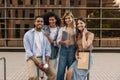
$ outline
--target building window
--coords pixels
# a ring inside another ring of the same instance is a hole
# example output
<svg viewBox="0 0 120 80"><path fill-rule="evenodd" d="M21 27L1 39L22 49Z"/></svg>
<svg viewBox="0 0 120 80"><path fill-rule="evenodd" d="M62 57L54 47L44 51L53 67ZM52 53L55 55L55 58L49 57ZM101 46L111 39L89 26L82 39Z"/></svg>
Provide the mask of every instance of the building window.
<svg viewBox="0 0 120 80"><path fill-rule="evenodd" d="M15 10L15 16L17 19L18 15L18 10Z"/></svg>
<svg viewBox="0 0 120 80"><path fill-rule="evenodd" d="M30 15L29 16L30 18L34 18L34 9L33 9L31 10L30 11Z"/></svg>
<svg viewBox="0 0 120 80"><path fill-rule="evenodd" d="M31 0L31 5L33 5L33 1L35 0Z"/></svg>
<svg viewBox="0 0 120 80"><path fill-rule="evenodd" d="M40 0L40 4L42 5L43 4L43 0Z"/></svg>
<svg viewBox="0 0 120 80"><path fill-rule="evenodd" d="M45 8L44 12L47 13L47 10Z"/></svg>
<svg viewBox="0 0 120 80"><path fill-rule="evenodd" d="M32 13L30 13L30 18L34 18L34 14Z"/></svg>
<svg viewBox="0 0 120 80"><path fill-rule="evenodd" d="M2 4L4 4L4 1L6 0L2 0Z"/></svg>
<svg viewBox="0 0 120 80"><path fill-rule="evenodd" d="M0 18L1 16L1 11L0 13Z"/></svg>
<svg viewBox="0 0 120 80"><path fill-rule="evenodd" d="M58 4L61 5L62 4L62 0L58 0Z"/></svg>
<svg viewBox="0 0 120 80"><path fill-rule="evenodd" d="M29 24L25 24L24 34L25 33L29 30Z"/></svg>
<svg viewBox="0 0 120 80"><path fill-rule="evenodd" d="M1 34L2 36L0 37L5 38L5 25L3 24L1 24Z"/></svg>
<svg viewBox="0 0 120 80"><path fill-rule="evenodd" d="M54 5L54 0L50 0L50 5Z"/></svg>
<svg viewBox="0 0 120 80"><path fill-rule="evenodd" d="M15 38L20 38L20 24L16 24L15 27Z"/></svg>
<svg viewBox="0 0 120 80"><path fill-rule="evenodd" d="M10 0L10 4L12 4L12 0Z"/></svg>
<svg viewBox="0 0 120 80"><path fill-rule="evenodd" d="M81 0L79 0L78 3L78 5L81 5Z"/></svg>
<svg viewBox="0 0 120 80"><path fill-rule="evenodd" d="M23 5L23 1L22 0L18 0L18 5Z"/></svg>
<svg viewBox="0 0 120 80"><path fill-rule="evenodd" d="M25 10L23 8L22 15L23 19L25 16Z"/></svg>
<svg viewBox="0 0 120 80"><path fill-rule="evenodd" d="M70 5L74 5L74 0L70 0Z"/></svg>
<svg viewBox="0 0 120 80"><path fill-rule="evenodd" d="M8 17L12 17L10 15L10 10L8 10Z"/></svg>

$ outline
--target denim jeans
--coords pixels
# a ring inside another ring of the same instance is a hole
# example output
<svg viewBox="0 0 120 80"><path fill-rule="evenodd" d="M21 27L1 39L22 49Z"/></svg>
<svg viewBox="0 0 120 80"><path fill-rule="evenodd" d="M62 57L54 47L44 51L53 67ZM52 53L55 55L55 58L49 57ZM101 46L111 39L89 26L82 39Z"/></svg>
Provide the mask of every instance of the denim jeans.
<svg viewBox="0 0 120 80"><path fill-rule="evenodd" d="M61 46L60 54L58 68L57 75L57 79L55 80L64 80L65 70L66 72L66 66L67 68L67 69L71 66L75 59L75 53L76 49L74 45L72 45L68 47L64 46Z"/></svg>

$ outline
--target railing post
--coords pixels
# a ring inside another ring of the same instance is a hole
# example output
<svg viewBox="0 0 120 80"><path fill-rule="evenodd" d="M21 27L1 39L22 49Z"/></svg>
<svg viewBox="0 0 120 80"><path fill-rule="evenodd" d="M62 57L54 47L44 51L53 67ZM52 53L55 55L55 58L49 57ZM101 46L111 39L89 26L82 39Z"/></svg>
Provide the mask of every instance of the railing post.
<svg viewBox="0 0 120 80"><path fill-rule="evenodd" d="M87 75L87 80L89 80L89 72Z"/></svg>
<svg viewBox="0 0 120 80"><path fill-rule="evenodd" d="M6 60L4 57L0 58L1 61L3 58L4 64L4 80L6 80Z"/></svg>
<svg viewBox="0 0 120 80"><path fill-rule="evenodd" d="M38 80L39 80L39 68L37 66L37 74Z"/></svg>

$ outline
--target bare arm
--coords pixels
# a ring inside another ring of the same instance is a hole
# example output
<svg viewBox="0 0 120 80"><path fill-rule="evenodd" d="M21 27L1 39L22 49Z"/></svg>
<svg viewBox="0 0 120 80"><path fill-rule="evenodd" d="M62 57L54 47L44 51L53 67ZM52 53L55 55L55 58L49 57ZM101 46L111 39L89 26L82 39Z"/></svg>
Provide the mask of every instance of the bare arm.
<svg viewBox="0 0 120 80"><path fill-rule="evenodd" d="M76 60L78 60L79 59L79 55L78 50L77 48L75 55Z"/></svg>
<svg viewBox="0 0 120 80"><path fill-rule="evenodd" d="M86 34L85 30L84 29L82 39L82 43L83 49L85 49L89 47L92 43L94 38L94 34L93 33L89 33L88 35L88 39L85 34Z"/></svg>
<svg viewBox="0 0 120 80"><path fill-rule="evenodd" d="M48 39L50 43L54 43L54 42L50 37L47 31L44 32L46 33L44 33Z"/></svg>
<svg viewBox="0 0 120 80"><path fill-rule="evenodd" d="M31 56L30 58L41 70L43 68L43 64L37 61L37 59L33 56Z"/></svg>

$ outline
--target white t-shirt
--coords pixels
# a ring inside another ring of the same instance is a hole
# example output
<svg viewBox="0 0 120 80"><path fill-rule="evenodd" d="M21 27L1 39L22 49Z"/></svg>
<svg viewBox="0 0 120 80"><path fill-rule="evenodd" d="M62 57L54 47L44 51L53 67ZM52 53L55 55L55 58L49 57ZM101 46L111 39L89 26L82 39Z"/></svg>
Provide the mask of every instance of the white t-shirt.
<svg viewBox="0 0 120 80"><path fill-rule="evenodd" d="M56 34L57 36L57 27L53 28L50 28L50 33L51 31L50 35L50 39L51 37L54 41Z"/></svg>
<svg viewBox="0 0 120 80"><path fill-rule="evenodd" d="M36 56L42 56L41 50L43 38L43 33L41 32L35 31L35 42L37 49L36 47L35 53L36 51Z"/></svg>

